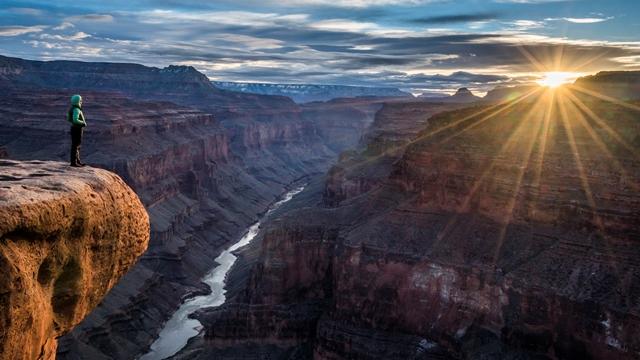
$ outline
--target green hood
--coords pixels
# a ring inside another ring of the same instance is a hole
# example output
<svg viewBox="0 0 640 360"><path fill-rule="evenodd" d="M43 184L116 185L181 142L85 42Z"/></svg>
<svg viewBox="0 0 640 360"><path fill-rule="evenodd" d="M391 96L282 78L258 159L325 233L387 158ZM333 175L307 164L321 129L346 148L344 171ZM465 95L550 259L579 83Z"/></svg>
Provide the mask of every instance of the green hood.
<svg viewBox="0 0 640 360"><path fill-rule="evenodd" d="M81 107L82 103L82 97L79 95L73 95L71 98L71 104L72 106L76 106Z"/></svg>

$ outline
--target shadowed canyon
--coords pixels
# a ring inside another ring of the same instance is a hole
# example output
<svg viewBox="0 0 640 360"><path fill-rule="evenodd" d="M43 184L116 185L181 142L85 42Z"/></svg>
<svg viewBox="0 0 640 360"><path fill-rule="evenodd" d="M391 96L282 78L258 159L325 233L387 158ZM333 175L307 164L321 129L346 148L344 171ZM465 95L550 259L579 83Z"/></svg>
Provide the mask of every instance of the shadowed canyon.
<svg viewBox="0 0 640 360"><path fill-rule="evenodd" d="M482 98L463 87L450 97L416 97L386 88L365 96L297 103L288 97L220 89L192 66L149 67L135 64L62 61L33 61L0 56L0 213L0 265L8 275L0 284L0 354L9 359L153 359L153 345L181 307L200 297L206 299L181 313L193 332L176 349L156 358L194 359L638 359L640 347L640 72L602 72L556 88L533 86L497 87ZM82 145L83 160L91 167L68 168L68 123L63 119L72 93L82 93L89 122ZM316 89L310 98L326 97L327 88ZM15 344L23 332L30 334L23 347Z"/></svg>

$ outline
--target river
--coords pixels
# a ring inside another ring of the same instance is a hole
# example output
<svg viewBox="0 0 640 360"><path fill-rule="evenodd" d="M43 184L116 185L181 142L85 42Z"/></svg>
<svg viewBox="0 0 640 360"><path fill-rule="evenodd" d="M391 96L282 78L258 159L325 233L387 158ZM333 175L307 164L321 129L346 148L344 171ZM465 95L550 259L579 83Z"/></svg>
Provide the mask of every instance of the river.
<svg viewBox="0 0 640 360"><path fill-rule="evenodd" d="M200 308L221 306L225 301L225 286L226 276L237 259L233 252L238 249L249 244L258 233L262 221L271 213L303 190L303 185L288 192L278 201L271 205L266 214L257 222L250 226L243 236L235 243L221 253L214 261L218 264L201 280L210 286L212 292L207 295L196 296L188 299L183 303L167 322L150 348L149 352L141 356L138 360L160 360L174 355L186 345L189 339L197 335L201 326L200 321L187 317Z"/></svg>

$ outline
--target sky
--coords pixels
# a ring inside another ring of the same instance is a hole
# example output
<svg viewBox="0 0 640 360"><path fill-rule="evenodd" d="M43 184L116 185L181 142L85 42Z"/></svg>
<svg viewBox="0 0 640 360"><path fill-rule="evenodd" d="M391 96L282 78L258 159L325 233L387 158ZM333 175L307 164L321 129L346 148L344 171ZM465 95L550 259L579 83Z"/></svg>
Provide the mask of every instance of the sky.
<svg viewBox="0 0 640 360"><path fill-rule="evenodd" d="M172 64L193 66L213 80L282 83L332 84L397 87L414 93L449 92L464 86L481 93L496 86L531 83L551 71L567 71L576 76L604 70L640 70L640 0L370 0L233 0L211 1L174 0L87 0L79 1L1 0L0 5L0 54L36 60L73 60L141 63L145 65L163 67Z"/></svg>

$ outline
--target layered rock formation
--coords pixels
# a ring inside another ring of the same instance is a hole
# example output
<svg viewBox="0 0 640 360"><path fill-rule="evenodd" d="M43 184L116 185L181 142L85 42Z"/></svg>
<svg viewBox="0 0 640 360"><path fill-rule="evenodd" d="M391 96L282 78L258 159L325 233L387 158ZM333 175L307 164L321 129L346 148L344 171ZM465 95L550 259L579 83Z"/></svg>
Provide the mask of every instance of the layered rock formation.
<svg viewBox="0 0 640 360"><path fill-rule="evenodd" d="M598 101L580 103L562 92L538 94L511 104L484 106L442 113L425 121L420 132L398 147L398 141L347 157L329 176L328 182L312 184L300 200L313 206L280 214L254 242L253 248L241 251L241 260L230 276L236 284L223 307L198 313L206 333L175 358L203 359L223 355L227 358L241 358L240 354L264 354L265 348L276 348L283 359L292 354L325 359L442 358L559 359L633 359L640 356L640 263L640 228L635 220L640 216L640 169L637 114L623 105ZM353 179L360 173L376 173L379 181L354 189ZM414 117L415 107L393 108L394 118ZM393 153L391 163L380 160Z"/></svg>
<svg viewBox="0 0 640 360"><path fill-rule="evenodd" d="M208 81L201 87L201 76L181 68L157 69L133 65L66 62L32 62L10 59L4 65L0 78L10 82L0 99L0 144L10 159L67 159L69 143L68 125L64 119L70 94L79 92L83 95L88 124L82 146L83 161L115 171L137 192L148 210L151 222L151 239L149 249L137 264L90 315L70 334L60 340L58 358L132 358L146 350L164 323L184 298L194 293L209 290L199 281L213 266L212 262L224 245L238 237L290 183L301 177L324 172L342 149L353 146L379 106L375 101L341 102L330 104L324 110L317 104L301 107L286 98L233 93L214 89ZM56 90L58 72L70 74L66 83L74 90ZM145 82L137 90L135 79Z"/></svg>
<svg viewBox="0 0 640 360"><path fill-rule="evenodd" d="M99 304L104 296L128 270L146 249L149 238L149 223L148 216L136 194L115 174L96 168L72 168L63 163L46 161L18 162L0 159L0 267L2 275L0 282L0 359L55 359L57 338L68 332Z"/></svg>

